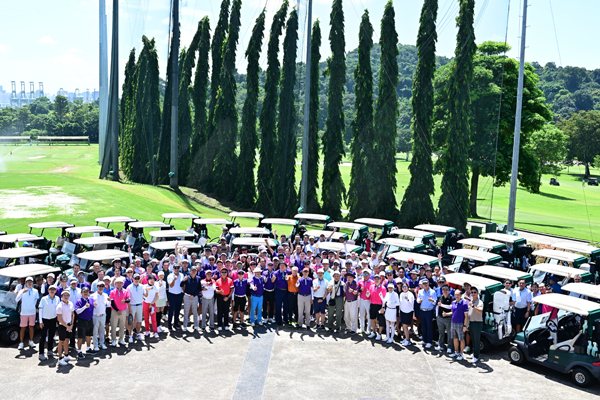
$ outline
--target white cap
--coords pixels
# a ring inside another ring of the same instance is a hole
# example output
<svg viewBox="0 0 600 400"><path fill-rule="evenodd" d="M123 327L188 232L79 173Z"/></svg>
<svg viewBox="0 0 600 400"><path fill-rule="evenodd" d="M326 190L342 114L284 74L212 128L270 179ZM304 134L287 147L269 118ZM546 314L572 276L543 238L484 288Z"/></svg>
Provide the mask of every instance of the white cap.
<svg viewBox="0 0 600 400"><path fill-rule="evenodd" d="M257 273L255 272L257 272L261 273L262 271L263 270L259 267L256 267L253 272Z"/></svg>

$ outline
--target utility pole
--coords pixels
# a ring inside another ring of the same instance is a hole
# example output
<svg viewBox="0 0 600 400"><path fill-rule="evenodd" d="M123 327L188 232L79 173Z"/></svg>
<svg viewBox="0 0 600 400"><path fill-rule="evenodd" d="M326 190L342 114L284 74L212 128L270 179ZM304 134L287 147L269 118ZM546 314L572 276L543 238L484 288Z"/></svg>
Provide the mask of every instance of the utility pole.
<svg viewBox="0 0 600 400"><path fill-rule="evenodd" d="M310 103L310 81L311 59L311 45L312 23L312 0L308 0L306 38L307 36L305 75L305 94L304 117L303 134L302 157L302 172L300 196L300 205L304 212L307 212L308 169L309 137L309 125Z"/></svg>
<svg viewBox="0 0 600 400"><path fill-rule="evenodd" d="M171 50L172 58L172 74L171 78L172 86L172 99L171 122L171 147L170 170L169 176L170 178L170 188L178 188L178 103L178 98L179 76L178 70L179 52L179 0L173 0L173 46Z"/></svg>
<svg viewBox="0 0 600 400"><path fill-rule="evenodd" d="M107 22L105 0L100 0L99 5L99 88L99 159L99 163L101 165L104 155L106 136L106 130L108 98L108 65L107 42Z"/></svg>
<svg viewBox="0 0 600 400"><path fill-rule="evenodd" d="M516 198L518 181L518 173L520 142L521 119L522 109L522 104L524 77L525 55L527 12L528 4L527 0L524 1L522 21L521 42L519 65L518 87L516 111L512 163L510 192L509 203L508 224L507 229L508 233L514 233Z"/></svg>

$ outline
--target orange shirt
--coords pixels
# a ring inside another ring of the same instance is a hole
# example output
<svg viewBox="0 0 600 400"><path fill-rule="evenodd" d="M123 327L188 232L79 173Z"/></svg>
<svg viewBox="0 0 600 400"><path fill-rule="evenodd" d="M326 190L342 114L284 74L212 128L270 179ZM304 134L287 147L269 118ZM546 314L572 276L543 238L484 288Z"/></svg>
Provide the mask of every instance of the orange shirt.
<svg viewBox="0 0 600 400"><path fill-rule="evenodd" d="M293 275L289 275L289 277L287 281L288 287L288 292L295 293L299 292L299 288L295 286L297 282L300 277L301 276L297 275L294 277Z"/></svg>
<svg viewBox="0 0 600 400"><path fill-rule="evenodd" d="M216 280L216 285L218 289L223 291L222 295L225 296L229 296L234 285L233 284L233 280L228 277L224 279L220 278Z"/></svg>

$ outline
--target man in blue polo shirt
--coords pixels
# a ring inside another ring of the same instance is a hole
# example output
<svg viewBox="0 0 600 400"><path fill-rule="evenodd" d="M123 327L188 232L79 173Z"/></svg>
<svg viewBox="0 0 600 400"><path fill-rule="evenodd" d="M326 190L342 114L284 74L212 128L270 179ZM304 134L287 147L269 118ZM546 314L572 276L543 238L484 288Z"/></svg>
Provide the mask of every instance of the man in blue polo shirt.
<svg viewBox="0 0 600 400"><path fill-rule="evenodd" d="M419 282L422 288L418 293L417 298L417 303L420 304L421 322L422 340L418 343L425 346L425 348L431 348L433 337L433 324L434 310L437 299L437 295L434 290L429 287L429 280L424 276Z"/></svg>
<svg viewBox="0 0 600 400"><path fill-rule="evenodd" d="M286 278L291 272L286 269L287 265L283 260L279 264L279 269L273 273L272 281L274 278L275 288L275 317L277 325L287 324L288 306L287 295L288 287ZM283 309L283 316L285 316L285 320L282 319L282 307Z"/></svg>
<svg viewBox="0 0 600 400"><path fill-rule="evenodd" d="M266 321L271 323L275 322L275 281L273 280L274 274L274 263L270 260L267 264L267 268L262 274L266 279L264 289L265 291L263 301L263 317Z"/></svg>

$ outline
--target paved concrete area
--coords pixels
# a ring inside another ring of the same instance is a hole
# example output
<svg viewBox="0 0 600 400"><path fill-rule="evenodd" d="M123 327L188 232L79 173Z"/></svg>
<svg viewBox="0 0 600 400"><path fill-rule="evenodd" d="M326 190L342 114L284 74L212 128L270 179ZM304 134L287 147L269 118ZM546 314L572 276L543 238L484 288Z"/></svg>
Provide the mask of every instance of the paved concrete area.
<svg viewBox="0 0 600 400"><path fill-rule="evenodd" d="M531 365L520 367L511 365L506 358L507 345L481 357L483 361L476 367L466 361L458 362L444 355L415 346L405 348L397 344L386 345L358 336L299 331L288 328L277 330L270 326L218 334L178 333L170 335L163 333L158 341L154 339L100 352L96 357L74 362L69 366L56 368L56 360L38 361L36 350L17 351L16 346L0 348L0 381L3 399L60 398L62 393L72 397L88 396L115 399L199 399L365 399L478 399L487 398L510 399L597 399L600 392L600 381L587 389L579 389L570 382L569 376Z"/></svg>

